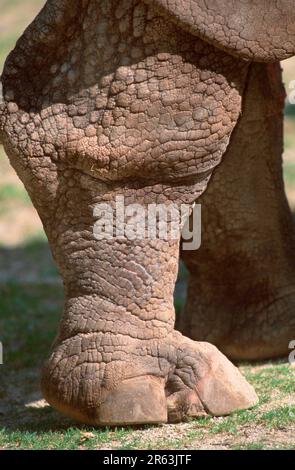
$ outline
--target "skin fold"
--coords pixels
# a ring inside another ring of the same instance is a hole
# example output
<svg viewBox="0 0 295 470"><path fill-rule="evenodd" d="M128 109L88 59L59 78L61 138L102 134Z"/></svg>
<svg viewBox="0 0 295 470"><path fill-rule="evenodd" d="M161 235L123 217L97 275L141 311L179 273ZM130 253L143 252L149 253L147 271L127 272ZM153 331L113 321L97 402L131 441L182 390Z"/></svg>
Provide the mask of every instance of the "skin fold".
<svg viewBox="0 0 295 470"><path fill-rule="evenodd" d="M261 62L278 61L288 58L294 54L295 34L295 13L293 0L160 0L144 0L148 3L155 5L163 12L168 14L170 18L182 27L217 47L239 57Z"/></svg>
<svg viewBox="0 0 295 470"><path fill-rule="evenodd" d="M181 21L174 15L172 7L193 2L166 2L166 8L158 2L101 0L76 2L50 0L19 41L7 60L2 78L4 100L0 108L0 136L12 165L23 182L40 216L65 286L65 306L58 334L42 373L42 388L45 398L60 411L84 423L103 425L173 422L208 414L222 415L257 404L257 395L236 368L211 344L192 341L174 329L173 292L178 268L179 240L123 239L96 240L93 233L95 206L99 203L115 204L116 195L124 196L126 204L139 203L146 208L151 203L193 204L205 190L213 171L221 162L243 110L243 100L252 71L251 63L239 51L235 35L228 35L229 47L199 32L194 11L189 22ZM270 42L263 44L264 60L274 60ZM288 43L281 53L284 57L295 52ZM281 2L272 2L277 12L286 10L276 8ZM211 21L205 19L203 23L208 29ZM279 49L275 59L281 59Z"/></svg>
<svg viewBox="0 0 295 470"><path fill-rule="evenodd" d="M295 337L295 281L294 258L295 235L292 215L285 194L282 169L284 91L280 64L252 64L244 99L242 116L233 134L223 162L214 173L207 191L198 201L202 206L202 245L199 251L183 252L183 258L190 272L187 305L179 320L178 328L193 339L210 341L233 359L263 359L283 356L287 354L290 341Z"/></svg>

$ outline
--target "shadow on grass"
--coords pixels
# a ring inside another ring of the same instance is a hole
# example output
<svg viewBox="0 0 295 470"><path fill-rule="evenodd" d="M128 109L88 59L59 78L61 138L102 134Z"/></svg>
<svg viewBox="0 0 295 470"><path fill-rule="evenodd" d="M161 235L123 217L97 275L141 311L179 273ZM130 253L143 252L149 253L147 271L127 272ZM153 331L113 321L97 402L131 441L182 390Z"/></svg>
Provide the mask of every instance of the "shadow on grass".
<svg viewBox="0 0 295 470"><path fill-rule="evenodd" d="M48 406L40 410L31 410L27 412L26 421L22 423L8 423L5 427L6 431L13 432L27 432L32 433L36 432L40 433L57 432L65 431L72 429L83 431L90 431L94 430L102 434L109 432L116 431L119 429L126 431L144 430L148 428L156 428L161 425L139 425L120 427L122 426L107 426L95 427L76 422L61 415L51 407Z"/></svg>
<svg viewBox="0 0 295 470"><path fill-rule="evenodd" d="M16 433L27 433L32 434L36 433L40 436L50 433L52 434L56 433L75 432L90 432L95 431L97 436L105 436L115 432L127 433L134 431L142 431L153 428L159 428L161 425L151 425L117 426L112 427L108 426L95 427L76 422L62 415L49 406L39 409L31 409L23 405L18 412L5 421L0 418L0 430L3 429L7 435L13 435Z"/></svg>
<svg viewBox="0 0 295 470"><path fill-rule="evenodd" d="M63 431L74 427L80 430L86 427L65 418L41 401L39 382L40 369L46 358L56 334L63 306L64 297L62 283L54 263L46 240L38 238L29 241L24 245L11 248L0 246L0 340L3 344L4 356L4 364L0 366L0 426L11 433L20 432L41 433ZM177 312L181 310L185 301L187 272L181 263L175 294L175 305ZM105 433L107 429L101 428L101 433Z"/></svg>
<svg viewBox="0 0 295 470"><path fill-rule="evenodd" d="M291 118L295 119L295 108L294 104L292 104L288 102L286 105L285 112L285 116Z"/></svg>
<svg viewBox="0 0 295 470"><path fill-rule="evenodd" d="M6 275L6 282L0 283L0 337L4 350L4 365L0 366L0 429L4 428L7 435L15 436L19 433L37 433L41 436L47 433L78 433L91 431L92 427L86 427L64 417L41 401L41 397L39 389L39 375L41 366L49 352L51 344L55 336L63 306L63 289L46 242L41 240L32 240L24 246L15 248L0 248L0 258L4 269L0 272L0 276ZM181 262L175 296L175 305L178 312L183 308L186 292L187 272ZM111 432L108 427L96 430L98 438L102 440L107 439L107 434ZM269 367L285 366L283 360L269 361ZM268 362L260 361L250 365L256 367L262 365L267 366ZM145 425L129 429L146 429ZM8 266L16 262L15 267Z"/></svg>
<svg viewBox="0 0 295 470"><path fill-rule="evenodd" d="M36 237L29 240L23 245L12 247L0 246L0 284L8 284L13 283L22 285L23 284L47 284L51 283L56 284L61 284L61 280L51 254L45 235L38 235Z"/></svg>

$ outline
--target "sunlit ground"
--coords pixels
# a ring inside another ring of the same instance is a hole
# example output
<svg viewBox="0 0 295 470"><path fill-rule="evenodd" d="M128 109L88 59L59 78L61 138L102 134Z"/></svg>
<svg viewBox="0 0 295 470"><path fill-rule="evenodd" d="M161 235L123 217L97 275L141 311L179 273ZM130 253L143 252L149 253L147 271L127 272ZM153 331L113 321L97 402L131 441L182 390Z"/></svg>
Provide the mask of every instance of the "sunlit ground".
<svg viewBox="0 0 295 470"><path fill-rule="evenodd" d="M209 418L185 424L137 429L96 430L80 427L62 417L48 406L40 395L38 381L40 367L55 335L63 301L62 286L51 257L40 221L21 183L11 168L3 150L0 146L0 339L4 346L4 365L0 365L0 449L99 449L137 449L141 448L156 449L242 449L295 449L295 374L286 360L253 365L243 365L241 368L260 396L260 404L252 410L241 412L225 418ZM40 0L0 0L0 70L8 50L12 48L16 38L33 17L44 2ZM295 210L295 107L289 104L286 109L284 170L286 189L291 207ZM283 63L286 86L295 78L295 59ZM183 296L180 288L176 302L177 310L183 306Z"/></svg>

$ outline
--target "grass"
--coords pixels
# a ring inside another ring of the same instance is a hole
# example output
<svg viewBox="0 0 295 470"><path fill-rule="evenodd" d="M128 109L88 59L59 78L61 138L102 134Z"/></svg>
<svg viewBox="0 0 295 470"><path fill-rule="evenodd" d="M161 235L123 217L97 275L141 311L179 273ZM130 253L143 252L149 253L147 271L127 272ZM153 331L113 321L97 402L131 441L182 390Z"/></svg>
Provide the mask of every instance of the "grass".
<svg viewBox="0 0 295 470"><path fill-rule="evenodd" d="M8 439L5 430L0 431L0 446L11 449L45 450L75 450L81 448L89 450L93 450L109 442L114 439L124 439L124 435L128 435L133 431L123 430L114 430L116 431L104 430L99 432L96 430L81 429L70 427L62 433L58 432L52 432L50 431L46 433L38 432L18 431L10 433Z"/></svg>
<svg viewBox="0 0 295 470"><path fill-rule="evenodd" d="M286 114L285 123L285 132L284 137L285 141L284 142L285 150L289 151L293 151L295 148L295 114L294 116L295 110L295 105L292 105L293 114ZM286 113L288 112L287 111L291 105L290 105L286 107Z"/></svg>
<svg viewBox="0 0 295 470"><path fill-rule="evenodd" d="M0 169L1 173L0 180L0 217L6 214L15 208L32 207L32 204L28 195L23 185L14 174L11 169L9 165L8 159L5 154L2 146L0 146Z"/></svg>
<svg viewBox="0 0 295 470"><path fill-rule="evenodd" d="M265 424L272 429L281 429L286 427L293 423L294 423L295 413L295 406L286 406L284 407L280 407L274 410L272 410L262 414L259 421L263 424Z"/></svg>
<svg viewBox="0 0 295 470"><path fill-rule="evenodd" d="M4 184L0 186L0 204L11 202L20 202L30 206L31 202L27 192L26 191L23 187L13 184Z"/></svg>
<svg viewBox="0 0 295 470"><path fill-rule="evenodd" d="M295 105L290 103L287 103L285 113L286 117L293 119L295 119Z"/></svg>
<svg viewBox="0 0 295 470"><path fill-rule="evenodd" d="M295 186L295 161L294 163L290 162L285 162L284 167L284 178L285 184L287 188L294 188Z"/></svg>
<svg viewBox="0 0 295 470"><path fill-rule="evenodd" d="M67 449L126 449L190 449L214 446L231 449L244 449L251 450L273 448L294 448L295 412L295 369L281 361L254 365L244 364L241 369L245 376L255 387L260 399L260 404L250 410L237 412L230 416L218 418L204 418L188 423L165 426L145 426L138 428L95 429L83 426L77 426L44 404L39 408L30 404L32 393L38 402L38 370L47 354L56 332L63 301L62 286L41 284L23 285L12 283L1 287L0 296L0 305L1 317L0 322L1 340L4 346L4 363L0 371L4 379L0 386L0 449ZM1 403L12 402L13 406L8 418L1 419ZM12 398L14 393L21 395L22 400ZM245 434L250 433L250 442L246 442ZM280 440L275 434L280 433Z"/></svg>
<svg viewBox="0 0 295 470"><path fill-rule="evenodd" d="M0 285L0 304L1 318L0 322L1 340L4 346L4 362L9 368L14 370L40 364L45 357L56 332L58 317L62 309L63 295L62 288L58 286L27 284L29 285L21 286L16 284Z"/></svg>
<svg viewBox="0 0 295 470"><path fill-rule="evenodd" d="M98 449L196 449L201 448L242 450L295 449L295 370L282 361L254 365L243 364L240 369L254 386L261 402L251 410L241 411L227 417L215 418L204 418L193 422L166 426L146 426L135 428L96 429L78 425L60 415L40 400L39 387L39 370L49 350L55 335L63 304L63 292L57 276L57 270L48 251L45 235L40 226L33 225L33 233L23 229L16 247L0 241L0 276L5 273L5 282L0 282L0 339L4 347L4 365L0 365L0 449L81 449L85 450ZM1 21L0 40L0 73L7 54L24 28L44 4L44 0L0 0ZM22 185L12 172L2 148L0 148L0 229L4 226L4 219L15 210L15 215L32 206ZM284 169L286 187L290 197L295 188L295 106L286 106L285 146L287 153ZM294 62L288 61L285 68L285 80L288 84L294 77ZM183 308L184 298L177 292L175 303L177 313ZM9 219L5 225L13 232L19 225L17 217L15 221ZM180 283L185 279L186 273L181 266ZM28 212L29 219L33 212Z"/></svg>

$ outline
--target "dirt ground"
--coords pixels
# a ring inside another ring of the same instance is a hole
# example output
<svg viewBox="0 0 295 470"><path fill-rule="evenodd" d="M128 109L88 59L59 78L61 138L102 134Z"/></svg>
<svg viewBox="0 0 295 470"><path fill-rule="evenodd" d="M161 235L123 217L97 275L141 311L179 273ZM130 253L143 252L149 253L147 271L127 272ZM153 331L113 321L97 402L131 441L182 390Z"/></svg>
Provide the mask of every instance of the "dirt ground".
<svg viewBox="0 0 295 470"><path fill-rule="evenodd" d="M281 361L252 365L241 365L241 370L255 387L260 397L260 404L253 409L222 418L209 418L183 424L131 429L105 429L97 430L77 425L58 414L41 398L39 387L39 371L54 338L63 304L62 284L51 257L41 223L21 183L11 168L0 146L0 336L4 349L4 365L0 365L0 449L221 449L295 449L295 369L290 366L286 358ZM8 50L13 46L15 39L43 4L44 0L0 0L1 25L0 30L0 70ZM295 109L288 105L286 121L286 140L284 160L286 188L290 205L295 210ZM295 77L295 58L283 63L286 88ZM177 301L180 309L185 299L185 274L181 274L177 290Z"/></svg>
<svg viewBox="0 0 295 470"><path fill-rule="evenodd" d="M231 417L211 418L205 420L173 425L154 426L130 429L99 430L76 425L53 410L48 405L41 397L38 386L39 374L35 368L29 368L24 370L12 371L6 377L5 393L0 389L0 429L4 427L6 439L0 438L0 448L6 449L11 448L29 449L40 448L70 448L74 445L77 449L101 449L105 450L126 449L181 449L226 450L244 449L249 450L272 449L290 449L295 450L295 393L283 396L274 390L269 401L264 402L254 410L238 414ZM253 367L248 366L244 371L252 376L259 376L267 365L260 365ZM288 419L281 420L280 415L276 420L272 419L275 414L274 410L287 410L289 414ZM69 433L72 437L69 441L65 438ZM294 372L291 380L295 378Z"/></svg>

